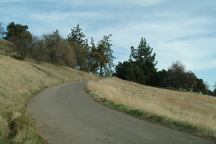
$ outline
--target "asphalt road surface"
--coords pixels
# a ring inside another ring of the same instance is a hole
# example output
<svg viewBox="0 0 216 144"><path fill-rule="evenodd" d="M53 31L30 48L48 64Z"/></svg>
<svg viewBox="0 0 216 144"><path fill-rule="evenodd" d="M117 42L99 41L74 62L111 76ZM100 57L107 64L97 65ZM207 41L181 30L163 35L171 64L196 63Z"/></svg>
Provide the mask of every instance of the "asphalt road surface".
<svg viewBox="0 0 216 144"><path fill-rule="evenodd" d="M33 98L28 105L28 110L33 116L36 121L39 131L44 138L51 144L209 144L210 142L201 138L197 137L154 124L148 122L144 120L140 120L126 114L113 110L95 102L85 91L85 86L86 82L75 82L77 83L66 84L48 88Z"/></svg>

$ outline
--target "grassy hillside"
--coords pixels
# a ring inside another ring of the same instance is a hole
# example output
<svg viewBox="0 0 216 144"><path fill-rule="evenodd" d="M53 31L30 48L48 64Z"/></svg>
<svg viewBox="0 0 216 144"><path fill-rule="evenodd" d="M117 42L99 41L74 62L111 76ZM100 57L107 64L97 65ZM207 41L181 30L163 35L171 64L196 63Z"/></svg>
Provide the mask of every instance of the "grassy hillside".
<svg viewBox="0 0 216 144"><path fill-rule="evenodd" d="M216 98L196 93L188 92L181 92L151 87L137 84L132 82L125 81L115 78L109 78L105 79L96 81L92 81L88 83L87 89L99 102L103 103L108 106L115 108L133 115L137 117L147 119L153 122L161 123L164 125L174 128L179 129L201 136L211 137L216 138Z"/></svg>
<svg viewBox="0 0 216 144"><path fill-rule="evenodd" d="M60 66L56 66L45 63L41 64L37 64L32 62L28 62L20 61L14 59L6 56L0 55L0 143L7 143L9 138L10 143L28 144L35 143L43 143L42 139L38 136L29 117L25 111L25 107L28 100L38 92L46 87L57 84L85 79L94 79L94 76L91 76L86 73L82 72L66 67Z"/></svg>

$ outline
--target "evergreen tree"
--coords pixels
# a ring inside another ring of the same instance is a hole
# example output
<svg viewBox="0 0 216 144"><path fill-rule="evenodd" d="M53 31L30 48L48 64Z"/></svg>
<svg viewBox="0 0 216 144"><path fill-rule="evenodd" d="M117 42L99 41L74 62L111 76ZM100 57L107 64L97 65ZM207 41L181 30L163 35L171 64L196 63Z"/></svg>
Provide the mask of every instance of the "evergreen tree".
<svg viewBox="0 0 216 144"><path fill-rule="evenodd" d="M157 63L155 60L156 55L157 54L153 53L153 48L151 48L144 38L141 38L140 44L139 45L137 49L134 49L132 46L131 52L132 58L134 61L137 67L135 71L135 74L139 77L141 78L137 79L139 83L151 85L156 85L155 74L156 76L156 71L157 71L155 67Z"/></svg>
<svg viewBox="0 0 216 144"><path fill-rule="evenodd" d="M104 36L102 40L100 41L99 42L97 46L98 59L99 61L98 60L99 68L99 75L104 76L110 75L112 74L113 60L114 59L113 52L111 48L112 44L111 45L111 41L110 39L111 35L107 35L109 36Z"/></svg>
<svg viewBox="0 0 216 144"><path fill-rule="evenodd" d="M213 96L215 96L216 98L216 87L213 91Z"/></svg>
<svg viewBox="0 0 216 144"><path fill-rule="evenodd" d="M93 38L91 38L91 46L89 47L88 60L88 71L90 72L97 73L99 65L100 54L97 48L97 46L96 46Z"/></svg>
<svg viewBox="0 0 216 144"><path fill-rule="evenodd" d="M5 39L10 41L14 43L14 45L16 53L15 57L19 59L25 59L26 56L30 53L30 49L32 45L32 35L28 30L28 26L26 25L18 24L14 24L16 23L12 22L7 26L7 30Z"/></svg>
<svg viewBox="0 0 216 144"><path fill-rule="evenodd" d="M213 92L213 96L215 96L216 98L216 83L215 83Z"/></svg>
<svg viewBox="0 0 216 144"><path fill-rule="evenodd" d="M138 81L139 78L137 76L137 79L136 79L134 71L135 71L136 67L136 65L131 61L125 61L121 63L120 61L116 67L115 66L115 71L116 71L114 75L117 77L118 77L125 80L132 81Z"/></svg>
<svg viewBox="0 0 216 144"><path fill-rule="evenodd" d="M77 25L77 26L72 29L71 30L71 34L70 32L67 39L69 42L73 42L82 46L83 48L85 44L85 39L86 41L85 36L85 35L79 25Z"/></svg>
<svg viewBox="0 0 216 144"><path fill-rule="evenodd" d="M5 39L8 40L13 40L17 38L22 33L28 32L27 29L28 31L28 26L26 25L16 24L13 22L12 22L7 26L7 30Z"/></svg>
<svg viewBox="0 0 216 144"><path fill-rule="evenodd" d="M77 64L76 68L84 70L87 70L88 64L88 59L87 61L89 48L87 38L86 40L85 35L79 25L78 25L72 29L71 30L71 34L70 32L67 39L68 43L69 41L72 47L70 48L73 48L76 55L76 58Z"/></svg>
<svg viewBox="0 0 216 144"><path fill-rule="evenodd" d="M153 53L153 49L149 46L144 38L141 38L140 44L139 45L137 49L132 46L131 49L131 53L129 59L129 61L126 61L122 63L119 63L116 67L116 71L115 75L120 78L136 82L143 84L152 85L157 85L158 80L157 79L157 71L155 67L156 65L155 59L156 55L157 54Z"/></svg>
<svg viewBox="0 0 216 144"><path fill-rule="evenodd" d="M142 37L139 45L137 49L134 49L134 47L131 47L131 50L133 59L141 64L148 63L146 62L151 63L152 66L155 66L156 65L155 58L156 54L154 52L152 55L153 49L154 48L151 48L144 38L143 39Z"/></svg>

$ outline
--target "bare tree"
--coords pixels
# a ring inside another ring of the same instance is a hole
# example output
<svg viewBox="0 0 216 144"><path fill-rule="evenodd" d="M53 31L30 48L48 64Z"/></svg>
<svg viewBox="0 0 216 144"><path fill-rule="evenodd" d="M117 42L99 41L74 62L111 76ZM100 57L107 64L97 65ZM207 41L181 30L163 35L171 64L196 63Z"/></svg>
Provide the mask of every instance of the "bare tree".
<svg viewBox="0 0 216 144"><path fill-rule="evenodd" d="M0 23L0 38L3 37L4 34L4 30L2 26L2 23Z"/></svg>
<svg viewBox="0 0 216 144"><path fill-rule="evenodd" d="M18 35L15 39L15 41L14 41L17 53L20 59L25 59L26 56L30 53L30 49L32 45L32 37L31 33L27 31L28 32L23 32Z"/></svg>

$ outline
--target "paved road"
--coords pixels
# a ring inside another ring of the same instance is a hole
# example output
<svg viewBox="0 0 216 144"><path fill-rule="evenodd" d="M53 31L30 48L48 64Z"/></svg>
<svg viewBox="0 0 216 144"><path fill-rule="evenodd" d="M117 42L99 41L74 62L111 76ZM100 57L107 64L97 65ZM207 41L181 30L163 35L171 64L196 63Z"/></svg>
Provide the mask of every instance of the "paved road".
<svg viewBox="0 0 216 144"><path fill-rule="evenodd" d="M62 85L49 88L45 90L31 100L28 106L28 110L32 113L37 123L39 130L43 137L53 144L208 144L209 142L197 137L191 136L187 134L180 132L141 120L135 118L128 115L108 108L95 102L90 96L88 96L84 89L85 85L85 82L77 82L75 83Z"/></svg>

